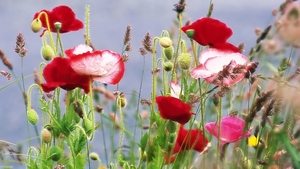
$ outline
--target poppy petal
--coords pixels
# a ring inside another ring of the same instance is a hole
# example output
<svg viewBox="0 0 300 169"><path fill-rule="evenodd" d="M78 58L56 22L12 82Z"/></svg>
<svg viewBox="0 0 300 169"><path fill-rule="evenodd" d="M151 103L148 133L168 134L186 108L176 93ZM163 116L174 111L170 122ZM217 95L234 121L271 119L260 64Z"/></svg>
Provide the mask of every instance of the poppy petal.
<svg viewBox="0 0 300 169"><path fill-rule="evenodd" d="M198 20L189 25L185 26L181 28L184 33L186 33L188 29L189 30L194 30L194 34L193 39L194 40L198 43L203 46L212 45L219 43L225 43L227 40L232 34L232 30L224 23L216 19L206 17L204 18L198 19Z"/></svg>
<svg viewBox="0 0 300 169"><path fill-rule="evenodd" d="M197 67L191 70L190 74L192 78L196 79L201 78L207 78L212 76L213 74L213 73L205 68L204 65L200 64L202 65L200 65Z"/></svg>
<svg viewBox="0 0 300 169"><path fill-rule="evenodd" d="M88 52L92 52L93 50L90 46L83 44L81 44L71 49L66 50L65 53L68 57L73 57L71 56L83 54Z"/></svg>
<svg viewBox="0 0 300 169"><path fill-rule="evenodd" d="M181 124L185 124L186 123L190 120L191 116L193 113L190 112L191 108L191 106L190 105L183 102L179 99L174 97L168 96L157 96L156 98L156 102L158 106L158 109L162 118L165 119L175 121Z"/></svg>
<svg viewBox="0 0 300 169"><path fill-rule="evenodd" d="M179 84L173 81L170 82L171 95L172 97L179 98L181 90L181 88Z"/></svg>
<svg viewBox="0 0 300 169"><path fill-rule="evenodd" d="M48 64L46 66L43 71L43 76L46 82L42 84L43 89L45 92L49 92L53 90L58 86L66 90L72 90L76 88L77 87L84 89L85 93L89 93L89 87L90 81L89 76L86 76L80 75L74 71L71 67L69 59L67 58L56 57Z"/></svg>
<svg viewBox="0 0 300 169"><path fill-rule="evenodd" d="M91 53L86 53L78 55L75 57L71 57L71 65L74 70L78 73L84 75L88 75L93 76L93 80L103 83L116 84L121 80L124 74L125 68L125 66L121 56L118 54L109 50L103 50L101 51L94 51Z"/></svg>

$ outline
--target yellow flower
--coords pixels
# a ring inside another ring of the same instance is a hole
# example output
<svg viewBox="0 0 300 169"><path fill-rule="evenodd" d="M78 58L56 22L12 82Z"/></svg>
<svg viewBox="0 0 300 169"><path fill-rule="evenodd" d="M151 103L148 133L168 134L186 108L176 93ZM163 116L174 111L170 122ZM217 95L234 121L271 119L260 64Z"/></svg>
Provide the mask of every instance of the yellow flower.
<svg viewBox="0 0 300 169"><path fill-rule="evenodd" d="M97 169L105 169L105 167L103 166L101 166Z"/></svg>
<svg viewBox="0 0 300 169"><path fill-rule="evenodd" d="M248 140L248 144L249 146L253 146L254 147L258 145L259 139L253 135L249 137Z"/></svg>

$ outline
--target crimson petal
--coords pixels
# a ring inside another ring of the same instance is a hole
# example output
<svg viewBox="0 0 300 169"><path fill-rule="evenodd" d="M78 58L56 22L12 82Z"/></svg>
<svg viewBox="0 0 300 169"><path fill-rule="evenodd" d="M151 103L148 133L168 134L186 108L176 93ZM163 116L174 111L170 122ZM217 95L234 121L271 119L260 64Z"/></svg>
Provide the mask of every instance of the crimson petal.
<svg viewBox="0 0 300 169"><path fill-rule="evenodd" d="M180 99L169 96L157 96L156 98L156 102L158 106L158 109L162 118L165 119L175 121L181 124L185 124L186 123L190 120L191 116L193 113L189 112L191 111L191 107L190 105L183 102Z"/></svg>
<svg viewBox="0 0 300 169"><path fill-rule="evenodd" d="M212 45L219 43L225 43L227 40L232 34L232 30L224 23L216 19L210 18L205 17L198 20L189 25L185 26L181 28L184 33L186 33L188 29L189 30L194 30L194 34L193 39L194 40L198 43L203 46Z"/></svg>
<svg viewBox="0 0 300 169"><path fill-rule="evenodd" d="M69 59L67 58L56 57L44 68L43 72L43 76L46 82L41 84L42 87L44 92L48 92L52 91L58 87L60 87L66 90L72 90L76 88L77 87L81 88L87 93L89 92L89 88L90 82L89 76L86 76L80 75L74 71L71 67Z"/></svg>

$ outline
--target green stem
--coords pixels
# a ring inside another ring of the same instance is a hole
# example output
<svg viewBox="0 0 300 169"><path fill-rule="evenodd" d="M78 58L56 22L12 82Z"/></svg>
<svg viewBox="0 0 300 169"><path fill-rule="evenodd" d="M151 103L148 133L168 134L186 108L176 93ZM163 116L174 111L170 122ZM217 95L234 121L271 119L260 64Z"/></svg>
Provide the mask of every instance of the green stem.
<svg viewBox="0 0 300 169"><path fill-rule="evenodd" d="M121 101L119 96L117 99L117 103L120 115L120 117L121 127L120 125L121 130L119 143L118 152L118 158L119 160L122 155L122 148L124 136L125 127L123 113L120 101Z"/></svg>
<svg viewBox="0 0 300 169"><path fill-rule="evenodd" d="M69 135L67 138L67 141L69 146L70 152L71 150L72 160L74 165L74 169L76 169L76 163L75 159L76 157L73 147L72 141Z"/></svg>
<svg viewBox="0 0 300 169"><path fill-rule="evenodd" d="M43 12L40 12L37 18L40 18L42 14L43 15L44 15L46 19L47 32L50 38L50 42L52 49L56 49L55 48L54 42L51 32L50 34L51 29L50 28L50 24L49 20L48 15L46 12L42 11ZM54 50L55 52L56 55L58 53L56 52L58 51Z"/></svg>
<svg viewBox="0 0 300 169"><path fill-rule="evenodd" d="M93 90L92 86L93 82L92 75L90 78L90 84L89 88L90 86L90 91L89 95L90 99L89 97L90 104L89 102L91 117L91 121L93 125L93 130L90 137L90 141L91 141L93 140L95 131L94 132L95 126L95 122L94 111L93 96Z"/></svg>
<svg viewBox="0 0 300 169"><path fill-rule="evenodd" d="M178 18L179 22L178 20L179 25L178 27L179 35L177 45L175 54L174 59L174 65L176 64L179 53L179 48L181 41L182 37L182 33L181 29L182 25L182 14L180 13L178 14ZM175 69L173 69L171 77L172 77L172 80L175 74Z"/></svg>
<svg viewBox="0 0 300 169"><path fill-rule="evenodd" d="M221 153L220 148L221 148L220 145L221 145L220 142L220 138L221 126L222 110L222 97L220 97L219 106L219 110L217 114L217 119L218 129L218 133L217 137L218 135L217 139L218 137L217 142L217 157L216 161L217 159L217 165L219 161L220 151Z"/></svg>

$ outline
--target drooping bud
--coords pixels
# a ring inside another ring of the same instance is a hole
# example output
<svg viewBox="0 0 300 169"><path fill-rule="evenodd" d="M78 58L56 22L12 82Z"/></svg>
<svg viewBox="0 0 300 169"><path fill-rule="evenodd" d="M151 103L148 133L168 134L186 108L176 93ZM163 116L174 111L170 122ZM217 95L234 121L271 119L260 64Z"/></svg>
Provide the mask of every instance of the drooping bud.
<svg viewBox="0 0 300 169"><path fill-rule="evenodd" d="M90 158L90 159L95 161L99 159L99 157L97 153L93 152L92 153L91 152L89 156Z"/></svg>
<svg viewBox="0 0 300 169"><path fill-rule="evenodd" d="M159 41L160 45L164 48L167 48L171 46L172 44L172 40L168 37L163 37L159 39Z"/></svg>
<svg viewBox="0 0 300 169"><path fill-rule="evenodd" d="M55 56L55 54L51 46L49 45L43 45L41 49L41 55L44 60L48 61L52 60Z"/></svg>
<svg viewBox="0 0 300 169"><path fill-rule="evenodd" d="M169 120L166 125L166 128L169 133L175 133L176 131L176 123L172 121Z"/></svg>
<svg viewBox="0 0 300 169"><path fill-rule="evenodd" d="M219 104L219 100L220 96L219 98L218 94L214 93L212 97L213 104L216 106L220 105Z"/></svg>
<svg viewBox="0 0 300 169"><path fill-rule="evenodd" d="M38 115L34 109L31 108L27 110L27 118L29 122L33 125L37 125L35 124L37 123L39 118L38 119Z"/></svg>
<svg viewBox="0 0 300 169"><path fill-rule="evenodd" d="M170 60L172 59L174 50L173 46L169 46L168 48L164 48L163 51L167 59Z"/></svg>
<svg viewBox="0 0 300 169"><path fill-rule="evenodd" d="M189 29L186 31L186 35L190 38L193 38L195 34L195 31L193 29Z"/></svg>
<svg viewBox="0 0 300 169"><path fill-rule="evenodd" d="M127 105L127 101L125 97L119 97L117 100L118 106L122 107L123 108Z"/></svg>
<svg viewBox="0 0 300 169"><path fill-rule="evenodd" d="M62 23L60 22L55 22L54 25L57 31L59 31L61 29Z"/></svg>
<svg viewBox="0 0 300 169"><path fill-rule="evenodd" d="M188 53L182 53L179 58L178 62L181 69L186 70L188 70L190 68L191 60L191 55Z"/></svg>
<svg viewBox="0 0 300 169"><path fill-rule="evenodd" d="M173 68L173 63L170 61L166 61L168 62L163 63L163 69L168 72L169 70L170 72Z"/></svg>
<svg viewBox="0 0 300 169"><path fill-rule="evenodd" d="M85 130L87 134L87 135L91 134L91 133L93 130L93 123L86 117L84 117L83 120L83 127Z"/></svg>
<svg viewBox="0 0 300 169"><path fill-rule="evenodd" d="M50 157L53 161L58 161L62 156L62 151L60 147L56 146L52 146L50 149L49 153Z"/></svg>
<svg viewBox="0 0 300 169"><path fill-rule="evenodd" d="M42 141L45 143L50 143L52 138L52 134L51 133L48 129L44 128L43 130L42 128L41 135Z"/></svg>
<svg viewBox="0 0 300 169"><path fill-rule="evenodd" d="M41 23L40 19L36 18L38 19L34 19L31 24L31 28L34 33L35 33L39 32L42 28L42 21Z"/></svg>

